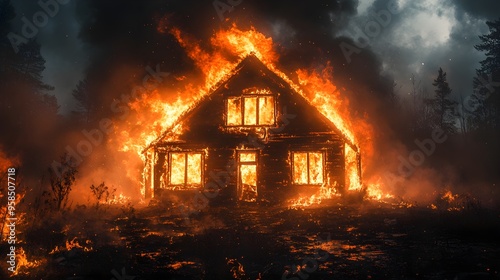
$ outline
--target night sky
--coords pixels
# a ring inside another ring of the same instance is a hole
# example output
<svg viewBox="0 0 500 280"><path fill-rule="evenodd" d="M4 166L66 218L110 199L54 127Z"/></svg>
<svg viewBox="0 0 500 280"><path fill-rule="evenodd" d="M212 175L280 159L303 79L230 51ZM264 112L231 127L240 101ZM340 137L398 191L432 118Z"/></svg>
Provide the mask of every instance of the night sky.
<svg viewBox="0 0 500 280"><path fill-rule="evenodd" d="M368 46L361 51L376 57L381 74L394 79L398 94L408 94L411 90L411 78L414 73L417 84L428 90L432 90L431 84L440 66L448 74L448 80L455 94L469 95L472 91L472 77L485 55L475 50L473 46L479 43L478 35L487 33L486 21L496 19L500 14L500 2L484 0L478 1L418 1L398 0L399 10L377 36L371 37ZM141 1L141 5L128 1L87 1L74 0L60 7L60 11L39 32L37 38L41 45L41 52L47 62L43 80L56 88L53 92L59 101L61 114L72 110L75 104L70 93L79 80L83 79L85 73L100 63L99 58L122 41L120 53L126 56L126 49L132 50L138 45L154 44L152 36L134 34L144 28L144 24L154 31L154 20L166 13L171 15L179 25L188 26L192 30L200 31L209 26L214 29L224 26L225 22L221 22L212 1ZM317 1L305 3L298 1L244 1L231 11L223 14L227 21L242 22L248 21L263 28L265 33L286 49L304 51L313 40L324 52L341 54L338 38L350 37L356 40L356 28L364 29L375 13L387 9L388 1L354 0L350 1ZM41 8L33 1L13 1L17 16L13 22L14 30L20 30L22 25L21 16L30 17ZM157 49L168 51L168 45L158 45ZM347 59L341 55L343 61L334 63L347 63ZM169 54L164 52L164 59L169 59ZM353 59L360 55L354 52ZM130 51L129 56L136 54Z"/></svg>

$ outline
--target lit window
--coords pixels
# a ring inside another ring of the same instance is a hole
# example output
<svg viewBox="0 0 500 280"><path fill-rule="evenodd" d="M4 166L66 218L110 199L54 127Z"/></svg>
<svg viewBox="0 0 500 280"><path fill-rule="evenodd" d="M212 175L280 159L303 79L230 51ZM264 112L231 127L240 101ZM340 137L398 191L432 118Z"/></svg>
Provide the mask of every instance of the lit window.
<svg viewBox="0 0 500 280"><path fill-rule="evenodd" d="M323 165L323 153L319 152L293 152L293 183L301 185L315 185L323 183L323 174L324 170Z"/></svg>
<svg viewBox="0 0 500 280"><path fill-rule="evenodd" d="M202 183L202 153L182 152L171 152L169 155L169 186L172 187L176 186L188 188L195 188L199 187Z"/></svg>
<svg viewBox="0 0 500 280"><path fill-rule="evenodd" d="M228 98L226 108L227 118L226 122L228 126L244 126L267 125L273 125L275 121L275 114L274 97L271 95L243 95L245 96Z"/></svg>

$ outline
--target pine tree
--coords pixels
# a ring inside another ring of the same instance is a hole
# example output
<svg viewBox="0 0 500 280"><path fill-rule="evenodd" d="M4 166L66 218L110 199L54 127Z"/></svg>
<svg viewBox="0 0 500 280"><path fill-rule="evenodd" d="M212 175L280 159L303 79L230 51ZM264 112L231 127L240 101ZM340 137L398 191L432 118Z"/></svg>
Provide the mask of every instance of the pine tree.
<svg viewBox="0 0 500 280"><path fill-rule="evenodd" d="M471 99L471 106L473 110L473 123L475 128L484 131L500 129L500 19L493 22L487 22L490 32L489 34L479 36L482 42L474 47L479 51L485 52L487 58L480 62L481 68L476 70L476 76L474 79L474 92Z"/></svg>
<svg viewBox="0 0 500 280"><path fill-rule="evenodd" d="M10 137L1 137L4 145L19 149L18 153L22 153L24 147L16 146L24 141L27 134L34 138L39 137L45 137L44 133L57 118L58 105L55 97L48 92L54 88L44 83L42 75L45 68L45 61L40 52L40 45L33 38L25 44L19 45L19 52L15 52L7 36L10 32L14 32L11 22L15 17L15 11L9 0L0 0L0 45L0 120L6 120L0 128L0 135L13 135Z"/></svg>
<svg viewBox="0 0 500 280"><path fill-rule="evenodd" d="M455 109L457 104L458 103L450 99L450 96L452 91L447 81L446 77L446 73L440 67L439 69L437 78L433 81L433 86L436 87L435 92L435 97L431 99L427 99L426 102L431 106L432 110L432 118L433 126L436 127L436 126L448 133L454 133L456 130L455 124L457 115Z"/></svg>

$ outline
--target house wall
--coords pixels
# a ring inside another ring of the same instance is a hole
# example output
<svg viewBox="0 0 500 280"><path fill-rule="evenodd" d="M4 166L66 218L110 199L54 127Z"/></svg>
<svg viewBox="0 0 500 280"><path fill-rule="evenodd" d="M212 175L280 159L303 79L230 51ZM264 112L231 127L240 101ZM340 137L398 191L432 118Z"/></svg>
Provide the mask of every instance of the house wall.
<svg viewBox="0 0 500 280"><path fill-rule="evenodd" d="M166 190L161 188L161 178L168 176L168 169L165 164L166 156L168 151L203 151L205 155L203 178L203 185L213 187L214 184L220 188L220 192L209 200L211 204L229 203L237 201L237 168L236 149L248 149L257 151L258 157L257 171L258 189L258 200L273 203L279 203L298 195L317 191L320 186L297 186L293 184L291 167L292 169L291 151L322 151L324 155L325 182L336 188L339 192L343 191L345 181L344 172L344 143L334 134L328 135L312 135L301 137L278 136L268 139L266 143L258 140L252 144L242 141L232 141L227 145L209 146L193 145L180 143L155 147L156 159L154 166L154 182L155 196L174 196L180 199L189 199L199 190L177 191Z"/></svg>

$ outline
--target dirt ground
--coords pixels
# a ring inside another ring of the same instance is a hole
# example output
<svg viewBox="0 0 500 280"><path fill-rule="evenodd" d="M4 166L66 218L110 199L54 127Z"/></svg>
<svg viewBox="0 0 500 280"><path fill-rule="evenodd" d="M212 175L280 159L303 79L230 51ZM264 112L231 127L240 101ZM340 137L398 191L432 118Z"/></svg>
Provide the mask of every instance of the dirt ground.
<svg viewBox="0 0 500 280"><path fill-rule="evenodd" d="M74 213L65 221L75 226L49 230L45 233L39 228L33 236L26 236L26 251L32 260L43 258L41 264L34 268L21 270L14 279L180 279L412 279L500 279L500 212L479 208L456 211L438 210L425 207L402 207L376 202L365 202L347 205L337 201L329 201L320 207L297 210L274 206L245 205L209 207L186 218L173 205L165 204L125 210L118 214L89 215L89 209ZM81 246L49 253L58 244L62 244L73 235L78 237Z"/></svg>

